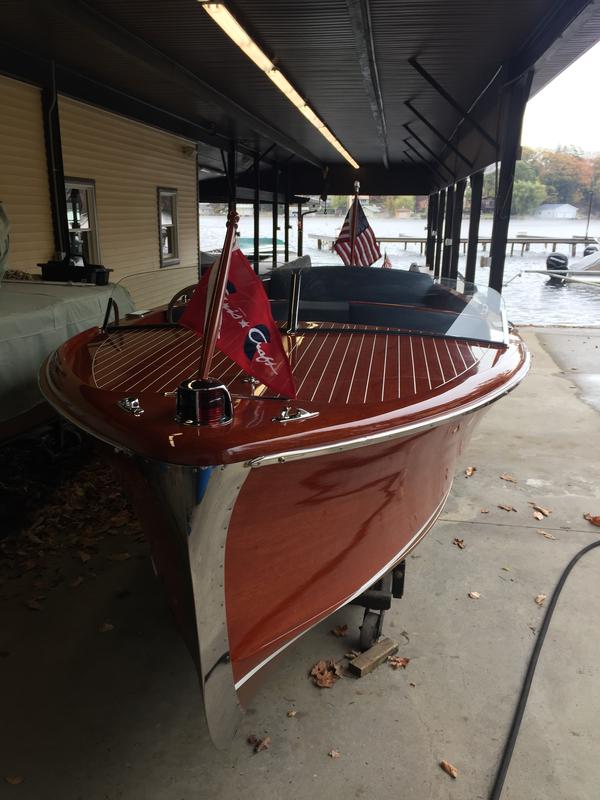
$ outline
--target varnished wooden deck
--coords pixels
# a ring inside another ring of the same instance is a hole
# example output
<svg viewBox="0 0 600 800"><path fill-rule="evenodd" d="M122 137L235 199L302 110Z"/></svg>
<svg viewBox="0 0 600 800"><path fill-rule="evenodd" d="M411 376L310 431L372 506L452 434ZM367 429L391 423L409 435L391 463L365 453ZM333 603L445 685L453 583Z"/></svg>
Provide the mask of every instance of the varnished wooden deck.
<svg viewBox="0 0 600 800"><path fill-rule="evenodd" d="M289 338L289 353L299 399L316 403L357 404L398 400L412 400L438 390L448 383L460 380L479 367L491 365L498 348L460 340L391 332L365 333L365 326L343 325L332 323L317 323L318 333L299 334ZM132 329L113 333L94 350L92 368L93 381L98 388L128 394L147 392L163 393L173 391L183 379L195 376L201 350L201 340L192 332L182 328ZM235 363L217 351L212 361L211 376L225 382L234 394L250 395L252 391L245 372ZM261 393L265 387L258 387L254 393Z"/></svg>

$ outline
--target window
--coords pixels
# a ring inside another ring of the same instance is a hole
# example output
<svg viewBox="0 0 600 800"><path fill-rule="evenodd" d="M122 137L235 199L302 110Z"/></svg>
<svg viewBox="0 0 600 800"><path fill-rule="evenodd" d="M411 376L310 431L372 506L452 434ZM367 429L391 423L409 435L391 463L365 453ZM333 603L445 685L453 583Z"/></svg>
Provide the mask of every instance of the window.
<svg viewBox="0 0 600 800"><path fill-rule="evenodd" d="M66 202L71 258L76 265L83 265L100 263L100 256L96 214L95 191L95 184L93 180L73 179L68 178L65 182Z"/></svg>
<svg viewBox="0 0 600 800"><path fill-rule="evenodd" d="M158 188L159 229L160 265L162 267L179 263L178 231L177 220L177 189L172 189Z"/></svg>

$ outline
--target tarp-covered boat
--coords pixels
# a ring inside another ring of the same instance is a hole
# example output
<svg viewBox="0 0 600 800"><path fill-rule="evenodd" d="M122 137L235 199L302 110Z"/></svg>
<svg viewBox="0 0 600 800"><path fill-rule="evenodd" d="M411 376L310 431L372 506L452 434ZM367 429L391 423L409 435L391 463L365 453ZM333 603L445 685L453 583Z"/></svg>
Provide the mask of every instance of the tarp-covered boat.
<svg viewBox="0 0 600 800"><path fill-rule="evenodd" d="M296 271L282 267L266 283L275 319L282 321L282 337L298 390L294 401L276 395L217 350L212 358L209 375L223 388L221 414L214 424L198 425L176 415L177 387L195 376L203 339L177 323L191 291L176 292L170 304L83 332L58 349L45 363L40 379L44 394L60 413L107 445L128 486L151 543L155 563L177 621L195 659L201 679L207 721L214 741L225 743L260 672L294 639L365 590L406 556L434 524L450 491L457 460L484 409L519 384L528 370L529 356L520 338L508 329L501 298L493 290L436 283L427 274L359 267L311 267ZM152 286L157 300L157 274L120 282L135 303L137 285Z"/></svg>

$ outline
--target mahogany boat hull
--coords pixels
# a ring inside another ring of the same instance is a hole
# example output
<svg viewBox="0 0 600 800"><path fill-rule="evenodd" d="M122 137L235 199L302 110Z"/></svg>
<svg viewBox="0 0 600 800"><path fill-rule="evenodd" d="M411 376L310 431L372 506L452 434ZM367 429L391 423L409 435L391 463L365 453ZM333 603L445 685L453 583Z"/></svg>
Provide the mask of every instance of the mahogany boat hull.
<svg viewBox="0 0 600 800"><path fill-rule="evenodd" d="M261 672L294 640L363 592L407 556L435 523L450 491L456 463L484 409L417 433L316 457L252 467L245 463L202 469L152 463L124 453L111 454L111 460L119 470L151 543L154 561L176 620L200 672L207 722L214 742L223 745L231 739L243 708Z"/></svg>

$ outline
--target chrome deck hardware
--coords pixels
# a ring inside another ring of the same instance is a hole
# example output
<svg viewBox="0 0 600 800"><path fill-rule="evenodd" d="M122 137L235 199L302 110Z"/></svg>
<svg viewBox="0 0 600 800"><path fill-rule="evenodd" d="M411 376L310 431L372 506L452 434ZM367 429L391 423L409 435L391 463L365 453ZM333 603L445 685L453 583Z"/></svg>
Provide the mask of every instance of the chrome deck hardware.
<svg viewBox="0 0 600 800"><path fill-rule="evenodd" d="M318 416L319 412L311 412L298 407L292 410L291 406L285 406L278 416L272 418L273 422L285 423L314 417Z"/></svg>
<svg viewBox="0 0 600 800"><path fill-rule="evenodd" d="M130 396L121 399L117 403L120 408L125 411L134 415L135 416L139 416L144 413L144 409L141 407L140 403L139 398Z"/></svg>

